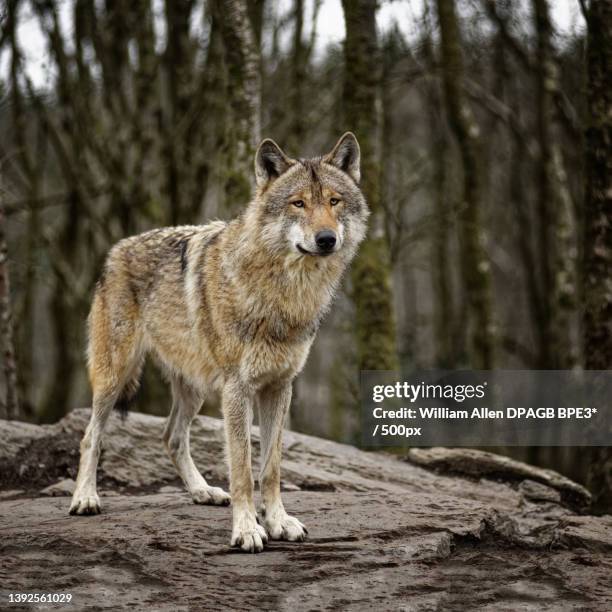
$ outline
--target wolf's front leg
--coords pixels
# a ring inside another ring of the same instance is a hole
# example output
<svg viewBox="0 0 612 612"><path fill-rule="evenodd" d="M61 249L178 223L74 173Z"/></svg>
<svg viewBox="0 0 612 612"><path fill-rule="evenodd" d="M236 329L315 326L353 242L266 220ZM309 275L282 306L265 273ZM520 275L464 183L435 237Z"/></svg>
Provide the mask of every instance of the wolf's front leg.
<svg viewBox="0 0 612 612"><path fill-rule="evenodd" d="M247 552L261 552L267 540L266 530L258 524L253 499L253 480L251 466L251 452L250 429L252 418L253 395L248 387L237 380L230 380L224 386L222 396L222 407L224 419L227 451L230 471L230 490L233 513L233 526L231 544Z"/></svg>
<svg viewBox="0 0 612 612"><path fill-rule="evenodd" d="M292 390L291 383L287 382L280 386L269 388L261 394L259 405L261 440L261 460L260 483L262 498L262 505L261 512L266 529L271 539L278 539L294 541L303 541L307 533L305 526L297 519L287 514L281 499L280 490L280 468L282 449L282 435L285 419L290 405Z"/></svg>

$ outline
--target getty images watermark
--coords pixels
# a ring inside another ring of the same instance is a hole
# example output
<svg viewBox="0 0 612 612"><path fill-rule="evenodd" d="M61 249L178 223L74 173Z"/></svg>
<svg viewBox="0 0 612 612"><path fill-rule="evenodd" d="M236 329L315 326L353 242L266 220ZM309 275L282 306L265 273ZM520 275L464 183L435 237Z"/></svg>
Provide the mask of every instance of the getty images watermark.
<svg viewBox="0 0 612 612"><path fill-rule="evenodd" d="M500 445L523 446L607 446L612 444L612 371L542 371L526 370L458 371L429 370L405 374L387 371L365 371L361 375L362 442L364 446L481 446Z"/></svg>

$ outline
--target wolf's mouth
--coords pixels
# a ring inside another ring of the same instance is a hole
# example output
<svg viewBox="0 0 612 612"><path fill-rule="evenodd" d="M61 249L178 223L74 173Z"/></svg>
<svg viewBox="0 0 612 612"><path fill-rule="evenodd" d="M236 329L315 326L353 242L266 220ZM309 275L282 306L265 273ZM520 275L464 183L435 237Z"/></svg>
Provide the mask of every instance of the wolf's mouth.
<svg viewBox="0 0 612 612"><path fill-rule="evenodd" d="M315 253L313 253L305 249L299 244L296 244L297 248L302 254L307 255L315 255Z"/></svg>
<svg viewBox="0 0 612 612"><path fill-rule="evenodd" d="M335 251L323 252L312 252L305 249L299 244L296 244L297 249L303 254L306 255L324 257L331 255Z"/></svg>

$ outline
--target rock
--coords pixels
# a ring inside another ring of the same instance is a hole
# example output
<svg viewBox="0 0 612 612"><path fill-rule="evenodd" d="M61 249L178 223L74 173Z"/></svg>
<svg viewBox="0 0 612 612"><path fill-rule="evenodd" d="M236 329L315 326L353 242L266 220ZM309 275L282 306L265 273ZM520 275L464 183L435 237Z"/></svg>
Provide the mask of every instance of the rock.
<svg viewBox="0 0 612 612"><path fill-rule="evenodd" d="M519 490L522 494L525 500L529 500L539 502L547 501L553 503L561 503L561 495L559 491L549 486L528 479L522 481L519 485Z"/></svg>
<svg viewBox="0 0 612 612"><path fill-rule="evenodd" d="M14 490L8 489L10 490L0 491L0 500L4 499L8 499L12 498L17 497L25 493L25 491L20 489L12 489Z"/></svg>
<svg viewBox="0 0 612 612"><path fill-rule="evenodd" d="M463 448L413 448L408 451L406 460L417 465L444 473L504 480L508 482L517 482L527 479L540 483L558 491L562 500L569 505L578 509L583 509L589 507L591 500L591 495L585 488L553 471L529 465L511 458L473 449Z"/></svg>
<svg viewBox="0 0 612 612"><path fill-rule="evenodd" d="M99 474L100 489L119 494L102 498L103 513L92 517L69 517L67 499L39 496L40 488L76 474L79 440L88 419L88 410L75 410L55 426L23 426L23 441L16 423L10 429L11 452L6 452L4 422L0 422L0 491L22 489L29 498L0 499L0 582L4 591L44 591L72 592L75 609L92 608L103 610L150 608L156 610L234 609L310 610L314 609L497 610L612 610L612 516L595 517L578 513L586 497L584 489L559 475L486 453L443 454L444 449L411 451L407 461L385 453L363 452L351 447L292 432L285 433L283 471L284 500L288 511L295 513L309 527L309 539L303 543L272 542L262 555L243 555L229 548L231 508L194 505L178 486L178 479L161 445L162 418L132 413L124 424L113 415L104 441ZM222 447L222 422L208 417L197 418L191 441L195 462L214 484L227 486ZM259 432L254 427L254 467L257 474Z"/></svg>
<svg viewBox="0 0 612 612"><path fill-rule="evenodd" d="M161 493L181 493L183 490L178 487L172 486L164 486L159 489L160 494Z"/></svg>
<svg viewBox="0 0 612 612"><path fill-rule="evenodd" d="M284 491L297 491L301 490L300 487L292 483L281 481L281 490Z"/></svg>
<svg viewBox="0 0 612 612"><path fill-rule="evenodd" d="M71 496L74 492L76 483L72 478L68 478L60 481L45 488L40 491L40 494L46 496Z"/></svg>

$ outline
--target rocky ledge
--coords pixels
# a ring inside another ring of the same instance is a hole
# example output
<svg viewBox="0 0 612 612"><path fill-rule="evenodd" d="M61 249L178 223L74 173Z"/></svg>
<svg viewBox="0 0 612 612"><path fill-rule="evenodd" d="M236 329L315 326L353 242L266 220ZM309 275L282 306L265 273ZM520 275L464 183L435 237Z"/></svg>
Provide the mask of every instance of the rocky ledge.
<svg viewBox="0 0 612 612"><path fill-rule="evenodd" d="M589 494L581 487L555 473L479 451L450 449L411 450L404 459L382 453L366 453L349 446L287 431L284 441L283 482L285 506L309 527L309 539L303 543L272 542L262 555L245 555L229 548L231 509L194 505L183 491L160 442L163 419L134 413L124 422L113 414L104 443L99 476L103 514L91 517L68 516L69 498L78 461L78 444L88 418L88 410L74 410L60 422L48 427L0 420L0 592L72 592L71 609L149 609L153 610L256 609L306 610L324 609L483 610L612 610L612 517L587 516ZM227 486L221 421L200 416L191 431L194 460L211 483ZM258 455L258 429L254 429L255 463Z"/></svg>

